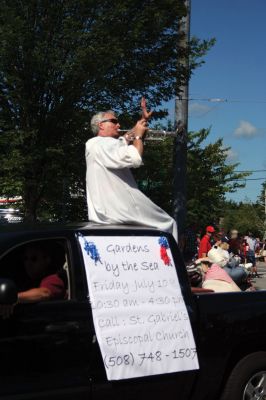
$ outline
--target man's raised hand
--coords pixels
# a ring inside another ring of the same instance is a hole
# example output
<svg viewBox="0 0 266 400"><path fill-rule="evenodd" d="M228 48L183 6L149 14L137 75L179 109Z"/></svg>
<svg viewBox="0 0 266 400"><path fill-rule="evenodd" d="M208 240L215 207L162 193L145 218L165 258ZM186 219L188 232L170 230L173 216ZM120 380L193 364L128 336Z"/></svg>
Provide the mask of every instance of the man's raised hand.
<svg viewBox="0 0 266 400"><path fill-rule="evenodd" d="M141 100L142 117L143 118L147 120L150 118L153 112L154 111L149 111L149 112L147 111L146 100L143 96Z"/></svg>

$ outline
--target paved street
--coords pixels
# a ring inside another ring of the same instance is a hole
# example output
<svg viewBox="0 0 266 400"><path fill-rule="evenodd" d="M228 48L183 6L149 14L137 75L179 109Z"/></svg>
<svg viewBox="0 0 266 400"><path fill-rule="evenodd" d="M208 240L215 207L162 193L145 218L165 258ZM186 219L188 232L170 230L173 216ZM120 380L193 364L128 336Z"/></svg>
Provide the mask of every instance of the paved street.
<svg viewBox="0 0 266 400"><path fill-rule="evenodd" d="M266 263L259 261L257 261L257 267L260 278L256 278L252 279L252 282L256 289L260 290L265 289L266 291Z"/></svg>

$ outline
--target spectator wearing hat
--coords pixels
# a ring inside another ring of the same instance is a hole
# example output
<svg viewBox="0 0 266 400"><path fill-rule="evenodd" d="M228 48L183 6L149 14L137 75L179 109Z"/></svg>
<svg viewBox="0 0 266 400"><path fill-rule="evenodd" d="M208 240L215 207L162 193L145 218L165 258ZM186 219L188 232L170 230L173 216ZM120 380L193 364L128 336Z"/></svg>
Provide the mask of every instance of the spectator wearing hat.
<svg viewBox="0 0 266 400"><path fill-rule="evenodd" d="M248 275L248 271L241 265L240 267L240 259L237 255L236 258L232 253L230 257L229 249L230 245L229 243L230 241L227 236L223 236L219 244L219 248L223 256L226 263L223 266L224 269L234 281L237 285L242 285L246 280Z"/></svg>
<svg viewBox="0 0 266 400"><path fill-rule="evenodd" d="M222 236L219 243L219 246L222 251L224 255L225 259L227 259L227 261L228 263L230 258L229 249L229 238L226 236Z"/></svg>
<svg viewBox="0 0 266 400"><path fill-rule="evenodd" d="M203 281L202 288L206 289L210 289L216 292L240 292L241 290L229 275L223 268L226 262L224 257L220 248L212 248L208 253L208 257L201 258L196 262L201 264L201 269L203 273Z"/></svg>
<svg viewBox="0 0 266 400"><path fill-rule="evenodd" d="M212 246L211 243L211 238L215 231L214 227L212 226L207 226L205 235L203 236L200 242L198 254L198 258L206 257Z"/></svg>

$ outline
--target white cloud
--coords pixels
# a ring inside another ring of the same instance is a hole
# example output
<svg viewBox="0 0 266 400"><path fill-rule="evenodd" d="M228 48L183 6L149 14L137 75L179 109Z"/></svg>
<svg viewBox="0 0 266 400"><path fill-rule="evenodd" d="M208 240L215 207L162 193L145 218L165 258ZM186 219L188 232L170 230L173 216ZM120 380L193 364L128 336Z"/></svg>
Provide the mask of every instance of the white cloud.
<svg viewBox="0 0 266 400"><path fill-rule="evenodd" d="M257 128L247 121L241 120L238 127L236 128L233 135L239 138L252 138L256 136L259 133Z"/></svg>
<svg viewBox="0 0 266 400"><path fill-rule="evenodd" d="M212 108L204 104L196 103L190 103L189 106L189 115L192 116L198 117L203 115L209 112Z"/></svg>
<svg viewBox="0 0 266 400"><path fill-rule="evenodd" d="M238 153L231 149L230 149L226 151L227 155L227 160L229 163L233 163L237 161L238 161Z"/></svg>

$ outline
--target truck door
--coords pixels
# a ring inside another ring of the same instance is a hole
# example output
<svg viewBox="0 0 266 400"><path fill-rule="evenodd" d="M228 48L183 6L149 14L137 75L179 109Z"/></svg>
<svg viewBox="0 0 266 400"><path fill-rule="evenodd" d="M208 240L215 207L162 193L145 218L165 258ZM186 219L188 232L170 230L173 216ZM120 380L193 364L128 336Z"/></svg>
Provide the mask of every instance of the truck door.
<svg viewBox="0 0 266 400"><path fill-rule="evenodd" d="M86 398L90 398L90 386L88 368L93 336L93 328L90 309L87 298L80 300L80 293L75 288L75 282L79 280L79 267L77 262L73 271L68 251L69 245L66 240L54 240L66 257L63 262L67 277L67 288L65 298L33 303L17 304L11 317L4 320L0 318L0 397L14 394L21 394L24 399L39 398L40 391L43 398L50 397L51 393L64 393L62 399L73 398L74 394L82 388L86 394ZM25 285L25 278L19 258L23 252L23 245L12 249L0 260L0 267L1 277L13 279L19 287ZM30 245L34 245L33 240ZM68 268L66 272L66 263Z"/></svg>

